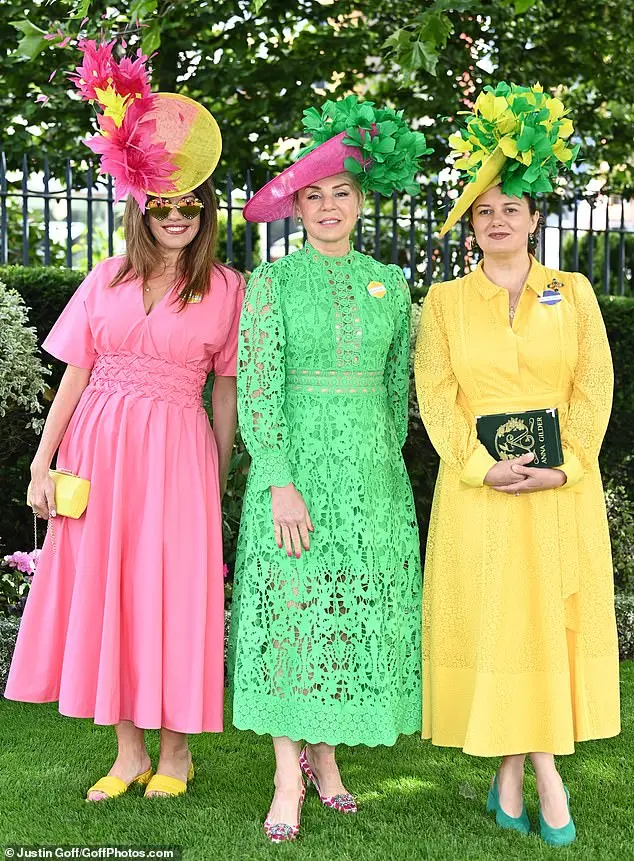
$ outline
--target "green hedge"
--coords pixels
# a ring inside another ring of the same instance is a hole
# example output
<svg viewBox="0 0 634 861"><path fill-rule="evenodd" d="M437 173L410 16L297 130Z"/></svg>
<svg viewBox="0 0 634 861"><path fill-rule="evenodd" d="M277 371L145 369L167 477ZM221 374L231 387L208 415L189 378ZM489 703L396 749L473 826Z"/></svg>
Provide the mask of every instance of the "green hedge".
<svg viewBox="0 0 634 861"><path fill-rule="evenodd" d="M619 652L621 660L634 660L634 595L615 595L615 605L618 635L619 641Z"/></svg>
<svg viewBox="0 0 634 861"><path fill-rule="evenodd" d="M620 589L630 590L634 579L634 564L632 559L634 512L634 426L631 419L634 412L634 298L600 296L599 300L612 350L615 369L615 389L614 408L601 455L601 465L609 492L608 503L611 507L611 523L617 585ZM30 318L42 341L83 277L83 273L50 267L11 267L0 267L0 280L19 291L31 309ZM2 520L0 524L0 544L9 551L30 549L32 544L32 524L24 503L29 463L38 440L33 436L31 449L10 463L0 463L0 492L3 503ZM414 491L423 543L426 535L438 460L420 420L414 395L410 399L410 431L404 452ZM225 504L226 559L229 564L233 562L241 502L248 459L239 446L233 461L233 469ZM64 368L63 364L46 356L52 370L51 385L56 387Z"/></svg>
<svg viewBox="0 0 634 861"><path fill-rule="evenodd" d="M10 616L6 617L0 616L0 697L3 696L16 640L19 627L20 619L14 616Z"/></svg>

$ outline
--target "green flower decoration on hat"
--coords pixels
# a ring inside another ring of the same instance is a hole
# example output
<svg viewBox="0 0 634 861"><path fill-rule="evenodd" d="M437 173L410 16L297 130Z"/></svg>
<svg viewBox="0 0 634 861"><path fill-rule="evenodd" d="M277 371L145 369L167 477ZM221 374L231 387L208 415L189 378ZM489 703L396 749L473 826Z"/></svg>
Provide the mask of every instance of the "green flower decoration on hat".
<svg viewBox="0 0 634 861"><path fill-rule="evenodd" d="M475 180L481 162L499 146L507 160L501 174L503 193L515 196L552 191L551 179L557 175L562 165L569 168L578 154L579 144L570 149L566 143L575 130L561 101L543 92L542 86L524 87L502 82L495 87L487 86L477 99L463 132L450 136L449 143L462 157L455 163L456 167L465 169L471 181Z"/></svg>
<svg viewBox="0 0 634 861"><path fill-rule="evenodd" d="M424 134L410 130L403 118L403 111L396 112L389 109L376 109L373 102L360 100L353 94L341 100L325 102L320 111L312 106L304 111L302 120L305 131L314 140L297 154L301 158L325 142L344 133L343 144L357 149L360 159L351 156L345 159L344 168L356 177L364 191L376 192L389 197L394 190L416 195L421 186L414 178L421 169L420 158L434 151L427 144Z"/></svg>
<svg viewBox="0 0 634 861"><path fill-rule="evenodd" d="M495 88L487 85L477 98L472 112L463 112L467 117L465 128L449 137L449 144L459 157L454 166L465 171L468 182L440 231L441 237L466 212L478 196L494 185L501 183L502 191L509 196L521 197L525 193L534 196L539 193L553 191L552 180L563 167L570 168L579 151L579 144L571 148L567 142L575 130L562 101L546 93L538 83L530 88L500 81Z"/></svg>

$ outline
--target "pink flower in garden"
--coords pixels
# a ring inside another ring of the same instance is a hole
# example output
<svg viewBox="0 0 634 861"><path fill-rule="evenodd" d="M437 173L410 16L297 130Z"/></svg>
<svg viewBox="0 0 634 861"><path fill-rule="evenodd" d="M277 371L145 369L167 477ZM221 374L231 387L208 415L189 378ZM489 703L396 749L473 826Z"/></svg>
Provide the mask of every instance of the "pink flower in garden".
<svg viewBox="0 0 634 861"><path fill-rule="evenodd" d="M229 566L225 563L223 566L223 575L226 580L229 574Z"/></svg>
<svg viewBox="0 0 634 861"><path fill-rule="evenodd" d="M4 556L3 560L4 564L11 568L15 569L26 575L32 575L35 571L41 550L35 550L30 552L17 551L12 554Z"/></svg>
<svg viewBox="0 0 634 861"><path fill-rule="evenodd" d="M42 93L41 93L36 97L35 101L36 105L38 103L44 104L48 102L49 100L49 96Z"/></svg>

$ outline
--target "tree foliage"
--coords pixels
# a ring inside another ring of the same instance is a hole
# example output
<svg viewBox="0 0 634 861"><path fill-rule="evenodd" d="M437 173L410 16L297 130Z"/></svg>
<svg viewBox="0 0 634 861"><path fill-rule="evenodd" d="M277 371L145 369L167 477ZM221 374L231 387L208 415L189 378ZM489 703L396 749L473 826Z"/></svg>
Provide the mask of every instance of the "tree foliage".
<svg viewBox="0 0 634 861"><path fill-rule="evenodd" d="M288 162L288 153L279 143L298 134L303 108L353 92L389 106L405 107L409 117L419 122L435 152L430 161L432 171L443 167L455 114L483 85L503 80L525 83L539 82L555 91L570 107L582 147L581 162L589 173L602 173L613 191L633 187L634 53L630 45L634 0L492 0L488 2L397 0L213 0L134 0L127 6L120 1L36 2L27 10L12 0L0 0L2 66L0 72L0 111L9 161L17 166L23 152L39 157L44 146L58 168L63 156L87 156L78 141L92 128L91 107L71 97L62 72L75 65L72 47L59 48L67 34L77 33L84 12L90 17L83 30L90 36L126 32L129 48L159 49L153 61L155 89L181 91L205 104L217 116L225 142L221 170L240 171L257 164L254 183L263 181L266 171ZM61 35L47 41L35 29L18 30L9 23L26 20L45 35L61 29ZM20 55L39 38L46 48L27 62ZM44 105L35 101L40 93L51 97Z"/></svg>

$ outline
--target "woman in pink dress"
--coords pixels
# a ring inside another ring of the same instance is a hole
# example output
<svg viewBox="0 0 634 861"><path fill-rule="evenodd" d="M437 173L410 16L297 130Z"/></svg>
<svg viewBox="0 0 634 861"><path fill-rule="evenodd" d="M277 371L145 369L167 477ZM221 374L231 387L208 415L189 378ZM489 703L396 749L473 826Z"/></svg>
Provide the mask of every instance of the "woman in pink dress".
<svg viewBox="0 0 634 861"><path fill-rule="evenodd" d="M147 786L146 795L175 795L184 792L193 773L186 734L222 731L224 590L220 500L225 484L236 424L236 347L244 279L213 257L217 235L216 203L210 178L219 156L219 137L207 141L206 178L191 190L174 194L148 197L146 211L130 196L125 213L126 255L102 261L83 281L43 344L48 352L68 364L32 464L28 503L40 517L49 518L49 529L23 617L5 696L28 702L59 701L60 713L115 726L119 752L110 772L89 790L88 800L101 800L123 793L133 781ZM57 466L92 482L87 509L78 520L55 515L55 490L47 470L58 447ZM160 757L154 778L144 739L145 729L161 729ZM214 372L212 431L200 396L209 372Z"/></svg>

